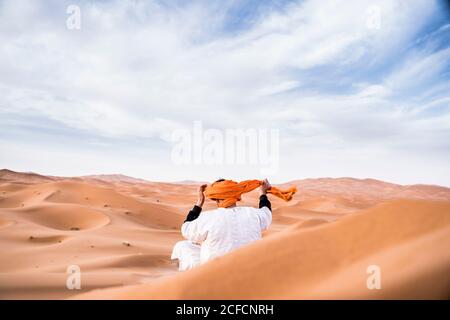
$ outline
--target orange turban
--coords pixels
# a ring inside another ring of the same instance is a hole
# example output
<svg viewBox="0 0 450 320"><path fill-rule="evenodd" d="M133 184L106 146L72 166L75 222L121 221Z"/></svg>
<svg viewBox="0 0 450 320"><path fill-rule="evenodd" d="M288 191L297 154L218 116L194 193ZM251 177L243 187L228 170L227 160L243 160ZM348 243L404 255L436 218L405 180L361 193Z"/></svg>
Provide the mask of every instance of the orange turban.
<svg viewBox="0 0 450 320"><path fill-rule="evenodd" d="M237 183L237 182L230 180L223 180L225 181L216 182L211 185L207 187L204 193L206 197L210 199L219 200L224 200L218 205L221 207L228 207L232 205L241 200L241 195L249 192L261 186L264 181L256 180L248 180ZM266 193L272 194L286 201L290 201L297 190L295 186L285 190L281 190L275 187L271 187Z"/></svg>

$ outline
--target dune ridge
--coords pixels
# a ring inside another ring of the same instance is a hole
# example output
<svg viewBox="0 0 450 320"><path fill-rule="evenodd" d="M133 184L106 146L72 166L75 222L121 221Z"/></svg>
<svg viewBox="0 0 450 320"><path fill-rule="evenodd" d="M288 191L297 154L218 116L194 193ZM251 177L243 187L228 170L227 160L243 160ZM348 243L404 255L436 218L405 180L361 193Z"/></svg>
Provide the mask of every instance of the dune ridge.
<svg viewBox="0 0 450 320"><path fill-rule="evenodd" d="M322 225L312 229L290 229L243 248L195 269L156 283L97 291L80 296L79 298L156 299L278 299L340 298L395 298L403 295L412 298L434 297L447 298L450 292L448 284L450 265L450 204L424 201L403 200L389 202L329 224ZM382 271L395 281L384 281L384 290L372 291L366 287L366 268L373 263L379 265ZM405 256L400 249L410 241L421 248L410 261L405 261ZM433 258L425 270L414 266L421 263L425 258ZM435 247L435 241L422 241L434 238L439 239L439 246ZM398 256L389 253L398 250ZM408 273L405 281L405 267ZM415 288L424 289L410 292Z"/></svg>
<svg viewBox="0 0 450 320"><path fill-rule="evenodd" d="M194 299L203 298L288 299L333 298L448 298L450 294L449 270L450 264L450 188L424 185L403 186L372 179L329 178L293 180L300 192L290 203L272 197L273 224L262 240L185 273L178 273L176 264L170 260L170 252L176 241L181 240L179 228L189 210L196 201L196 183L192 181L179 183L153 182L121 175L103 175L67 178L0 170L0 299L69 298L89 299L110 298ZM65 286L67 266L75 264L81 267L83 278L82 291L70 291ZM367 265L378 264L382 272L382 290L367 290ZM255 206L258 199L257 191L244 195L241 205ZM216 207L212 201L206 201L204 210Z"/></svg>

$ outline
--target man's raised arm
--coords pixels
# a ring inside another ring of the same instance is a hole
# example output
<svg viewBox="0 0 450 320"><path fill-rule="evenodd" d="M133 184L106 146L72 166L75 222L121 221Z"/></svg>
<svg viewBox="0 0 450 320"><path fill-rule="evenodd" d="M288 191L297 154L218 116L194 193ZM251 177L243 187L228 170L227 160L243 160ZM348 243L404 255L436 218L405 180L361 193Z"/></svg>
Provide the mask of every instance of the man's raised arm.
<svg viewBox="0 0 450 320"><path fill-rule="evenodd" d="M193 209L190 210L184 222L187 222L192 221L198 218L202 210L202 207L204 203L205 199L204 192L207 186L206 184L202 185L198 188L198 199L196 205L194 205Z"/></svg>
<svg viewBox="0 0 450 320"><path fill-rule="evenodd" d="M265 179L262 184L260 188L260 195L259 208L267 207L271 212L271 203L268 198L267 195L267 189L268 191L271 187L271 186L267 179Z"/></svg>
<svg viewBox="0 0 450 320"><path fill-rule="evenodd" d="M272 221L271 203L270 202L267 196L267 192L271 187L270 183L265 179L262 184L260 188L260 193L259 210L257 210L260 223L261 230L266 230L270 225Z"/></svg>

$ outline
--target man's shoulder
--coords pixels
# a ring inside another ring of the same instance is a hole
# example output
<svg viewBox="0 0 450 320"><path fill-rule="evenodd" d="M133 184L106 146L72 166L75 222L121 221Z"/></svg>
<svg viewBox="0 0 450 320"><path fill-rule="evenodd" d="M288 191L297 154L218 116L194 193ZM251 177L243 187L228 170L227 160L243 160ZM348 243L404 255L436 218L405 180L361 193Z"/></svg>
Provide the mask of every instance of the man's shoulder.
<svg viewBox="0 0 450 320"><path fill-rule="evenodd" d="M241 213L252 214L257 214L260 209L254 207L248 206L239 206L235 208L235 210Z"/></svg>
<svg viewBox="0 0 450 320"><path fill-rule="evenodd" d="M215 209L204 210L203 209L202 214L208 214L219 211L221 208L217 208Z"/></svg>
<svg viewBox="0 0 450 320"><path fill-rule="evenodd" d="M235 206L237 207L229 208L220 208L208 210L202 212L201 216L207 217L208 216L212 216L219 215L223 214L227 212L234 212L239 211L252 212L259 209L256 209L258 208L243 206Z"/></svg>
<svg viewBox="0 0 450 320"><path fill-rule="evenodd" d="M202 213L200 216L206 217L209 216L219 215L229 211L235 211L233 212L239 211L250 212L254 212L260 210L260 209L254 207L246 206L235 206L237 207L229 208L221 208L206 210L207 211L202 211Z"/></svg>
<svg viewBox="0 0 450 320"><path fill-rule="evenodd" d="M204 210L203 210L200 216L199 215L199 219L201 217L205 219L209 217L213 216L219 213L220 213L221 208L216 209Z"/></svg>
<svg viewBox="0 0 450 320"><path fill-rule="evenodd" d="M257 208L249 206L240 206L236 207L236 208L247 211L251 211L258 210Z"/></svg>
<svg viewBox="0 0 450 320"><path fill-rule="evenodd" d="M271 212L269 211L271 210L266 207L259 208L251 207L239 207L244 209L241 210L243 211L252 214L259 214L266 211Z"/></svg>

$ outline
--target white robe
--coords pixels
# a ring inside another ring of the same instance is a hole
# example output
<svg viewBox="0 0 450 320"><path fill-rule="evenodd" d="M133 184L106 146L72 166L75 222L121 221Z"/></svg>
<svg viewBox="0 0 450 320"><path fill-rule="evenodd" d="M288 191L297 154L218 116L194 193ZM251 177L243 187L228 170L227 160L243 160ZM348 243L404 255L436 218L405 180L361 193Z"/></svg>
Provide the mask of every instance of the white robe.
<svg viewBox="0 0 450 320"><path fill-rule="evenodd" d="M251 207L235 207L233 208L220 208L210 211L202 212L198 218L183 224L181 229L183 237L188 240L180 241L174 246L171 259L179 259L179 270L184 271L206 262L214 258L225 254L230 251L261 238L261 232L270 226L272 219L272 212L266 207L258 209Z"/></svg>

